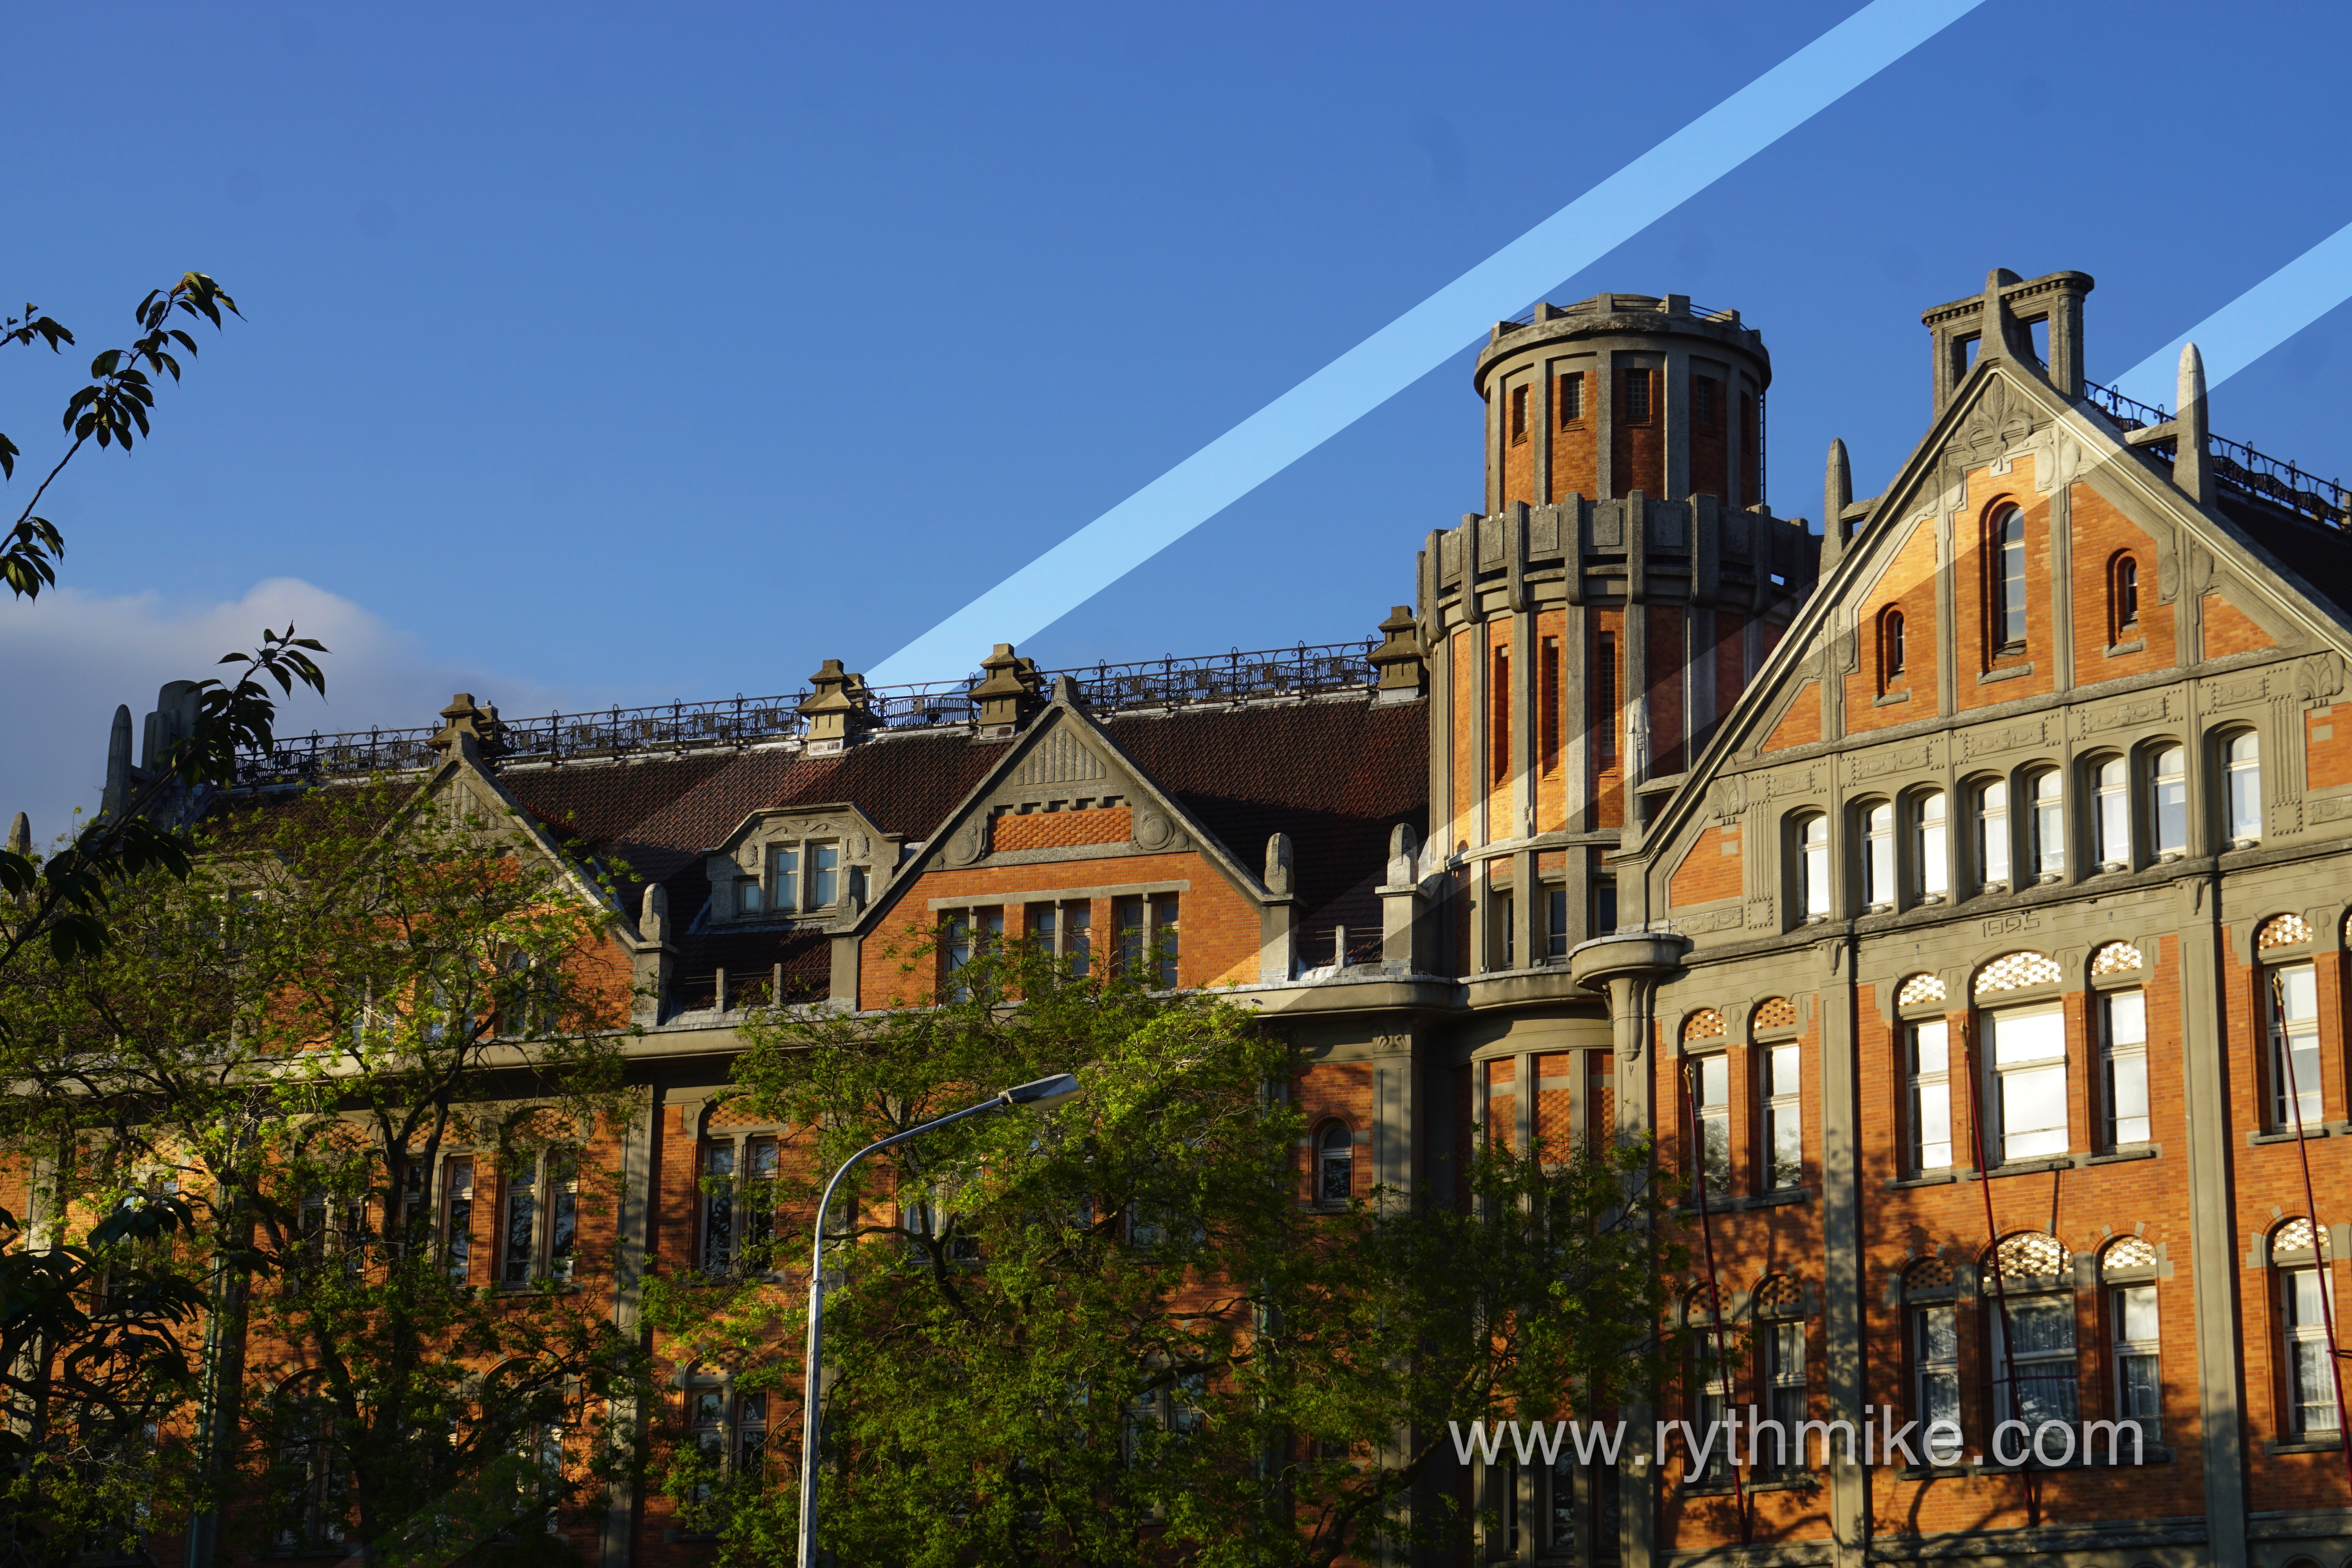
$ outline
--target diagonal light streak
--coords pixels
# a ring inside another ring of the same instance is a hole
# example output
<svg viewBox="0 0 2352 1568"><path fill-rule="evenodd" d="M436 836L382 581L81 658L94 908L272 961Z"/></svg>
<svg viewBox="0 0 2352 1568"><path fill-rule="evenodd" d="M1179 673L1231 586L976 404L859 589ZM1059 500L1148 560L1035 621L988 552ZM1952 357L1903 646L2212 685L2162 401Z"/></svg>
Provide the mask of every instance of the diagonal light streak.
<svg viewBox="0 0 2352 1568"><path fill-rule="evenodd" d="M1984 0L1873 0L1864 6L1687 125L889 657L870 674L876 684L954 679L973 668L976 656L996 640L1026 640L1438 366L1502 318L1591 265L1982 4Z"/></svg>
<svg viewBox="0 0 2352 1568"><path fill-rule="evenodd" d="M2169 409L2175 405L2179 354L2185 343L2196 342L2203 359L2209 389L2241 371L2352 296L2352 225L2348 223L2135 365L2117 381L2117 388L2133 400Z"/></svg>

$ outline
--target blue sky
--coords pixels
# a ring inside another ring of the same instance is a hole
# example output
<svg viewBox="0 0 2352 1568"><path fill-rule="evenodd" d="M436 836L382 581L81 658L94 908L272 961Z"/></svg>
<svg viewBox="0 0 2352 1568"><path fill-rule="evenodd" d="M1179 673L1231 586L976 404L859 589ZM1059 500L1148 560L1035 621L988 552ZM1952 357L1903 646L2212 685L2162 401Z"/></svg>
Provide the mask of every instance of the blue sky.
<svg viewBox="0 0 2352 1568"><path fill-rule="evenodd" d="M14 20L17 78L0 110L16 186L0 247L0 293L37 301L83 338L77 363L0 357L0 424L39 462L73 374L149 284L201 267L247 309L163 404L152 447L79 460L50 514L68 531L68 596L0 608L0 732L46 741L0 754L0 809L31 808L45 837L97 784L108 716L278 613L301 613L334 642L332 702L291 710L294 731L424 722L458 685L517 710L793 689L824 657L870 666L1846 16L1848 2L1769 6L1727 5L1107 8L236 8L197 28L164 8L58 9ZM1979 289L1988 267L2090 271L2089 371L2110 378L2352 218L2334 102L2352 17L2318 6L2134 7L1995 0L1556 290L1676 291L1742 310L1774 352L1769 475L1776 510L1812 516L1828 439L1843 436L1867 493L1906 453L1927 415L1923 307ZM1048 665L1360 637L1409 590L1414 542L1480 503L1477 434L1464 353L1023 647ZM2336 380L2352 363L2352 328L2337 310L2231 380L2215 397L2215 428L2328 475L2352 468Z"/></svg>

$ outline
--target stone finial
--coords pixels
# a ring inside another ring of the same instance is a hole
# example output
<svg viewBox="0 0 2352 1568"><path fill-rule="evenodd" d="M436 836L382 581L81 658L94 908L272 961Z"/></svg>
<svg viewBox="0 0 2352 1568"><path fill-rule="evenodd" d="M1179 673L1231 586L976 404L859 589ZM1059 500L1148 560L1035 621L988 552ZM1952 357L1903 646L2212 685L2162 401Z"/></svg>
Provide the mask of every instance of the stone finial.
<svg viewBox="0 0 2352 1568"><path fill-rule="evenodd" d="M132 718L128 705L119 705L112 721L107 757L106 780L101 799L100 814L113 816L125 810L134 793L135 784L132 763Z"/></svg>
<svg viewBox="0 0 2352 1568"><path fill-rule="evenodd" d="M1820 574L1824 579L1833 571L1852 540L1851 529L1844 520L1844 510L1853 500L1850 458L1841 438L1833 438L1829 448L1825 478L1822 539Z"/></svg>
<svg viewBox="0 0 2352 1568"><path fill-rule="evenodd" d="M30 858L32 846L28 816L21 811L15 815L5 842L8 852L22 858Z"/></svg>
<svg viewBox="0 0 2352 1568"><path fill-rule="evenodd" d="M1081 708L1085 706L1085 700L1081 685L1073 675L1062 674L1054 679L1051 700L1071 708Z"/></svg>
<svg viewBox="0 0 2352 1568"><path fill-rule="evenodd" d="M499 724L495 710L478 705L472 693L455 693L449 704L438 714L444 721L444 726L427 743L449 755L462 753L477 760L494 753L499 746Z"/></svg>
<svg viewBox="0 0 2352 1568"><path fill-rule="evenodd" d="M1410 605L1395 605L1378 628L1386 639L1370 656L1378 674L1377 688L1381 700L1400 700L1418 696L1426 689L1426 672L1417 623Z"/></svg>
<svg viewBox="0 0 2352 1568"><path fill-rule="evenodd" d="M861 673L845 672L841 660L827 658L809 679L814 694L799 705L799 712L809 721L807 738L810 751L819 752L837 752L881 721L872 710L870 694Z"/></svg>
<svg viewBox="0 0 2352 1568"><path fill-rule="evenodd" d="M1399 823L1391 830L1388 858L1387 885L1391 887L1406 887L1418 885L1418 860L1421 847L1417 835L1409 824Z"/></svg>
<svg viewBox="0 0 2352 1568"><path fill-rule="evenodd" d="M2201 505L2210 500L2210 465L2206 381L2200 351L2193 342L2184 345L2179 365L2175 424L2177 432L2173 482L2194 501Z"/></svg>
<svg viewBox="0 0 2352 1568"><path fill-rule="evenodd" d="M1979 357L1996 355L2026 364L2034 362L2030 342L2001 296L2003 289L2021 281L2018 274L2003 267L1989 271L1979 318Z"/></svg>
<svg viewBox="0 0 2352 1568"><path fill-rule="evenodd" d="M665 887L656 883L646 886L641 901L640 935L646 942L656 943L666 942L667 939L668 902Z"/></svg>
<svg viewBox="0 0 2352 1568"><path fill-rule="evenodd" d="M986 674L970 693L979 707L979 722L982 735L993 738L1012 735L1039 707L1044 680L1032 659L1016 657L1013 645L999 643L980 667Z"/></svg>
<svg viewBox="0 0 2352 1568"><path fill-rule="evenodd" d="M1266 843L1264 881L1269 892L1277 897L1288 898L1296 894L1293 844L1288 835L1276 832Z"/></svg>

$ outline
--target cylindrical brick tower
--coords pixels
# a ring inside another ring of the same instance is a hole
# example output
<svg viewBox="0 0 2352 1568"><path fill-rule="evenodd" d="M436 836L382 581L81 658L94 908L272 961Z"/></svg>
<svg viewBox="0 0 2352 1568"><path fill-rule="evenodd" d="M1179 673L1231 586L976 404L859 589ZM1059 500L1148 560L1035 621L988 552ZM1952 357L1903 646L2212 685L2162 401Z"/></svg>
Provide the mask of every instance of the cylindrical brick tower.
<svg viewBox="0 0 2352 1568"><path fill-rule="evenodd" d="M1772 647L1816 575L1819 544L1801 521L1776 521L1762 501L1764 400L1770 367L1761 339L1731 311L1694 312L1685 298L1604 294L1567 308L1538 305L1525 322L1498 322L1473 375L1484 402L1487 511L1429 536L1419 563L1418 612L1432 689L1431 852L1450 866L1447 905L1435 911L1434 945L1450 973L1472 976L1549 968L1585 937L1643 922L1643 910L1617 907L1608 858L1638 833L1644 807L1686 771Z"/></svg>

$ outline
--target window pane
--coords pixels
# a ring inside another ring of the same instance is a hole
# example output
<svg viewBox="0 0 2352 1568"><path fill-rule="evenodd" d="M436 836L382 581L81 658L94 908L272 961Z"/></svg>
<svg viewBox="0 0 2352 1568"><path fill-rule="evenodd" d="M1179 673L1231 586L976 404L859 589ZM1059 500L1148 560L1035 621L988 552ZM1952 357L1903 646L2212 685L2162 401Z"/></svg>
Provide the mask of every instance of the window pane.
<svg viewBox="0 0 2352 1568"><path fill-rule="evenodd" d="M2036 870L2046 875L2063 871L2065 861L2065 828L2061 776L2054 771L2037 775L2033 787Z"/></svg>
<svg viewBox="0 0 2352 1568"><path fill-rule="evenodd" d="M1065 908L1063 911L1065 924L1064 952L1075 977L1084 978L1088 973L1091 947L1091 906L1084 904L1074 904Z"/></svg>
<svg viewBox="0 0 2352 1568"><path fill-rule="evenodd" d="M1918 1165L1924 1170L1944 1169L1952 1164L1948 1084L1920 1084L1915 1093Z"/></svg>
<svg viewBox="0 0 2352 1568"><path fill-rule="evenodd" d="M2183 749L2175 747L2161 751L2156 758L2154 773L2156 850L2160 853L2185 851L2187 817Z"/></svg>
<svg viewBox="0 0 2352 1568"><path fill-rule="evenodd" d="M2153 1286L2126 1288L2116 1293L2121 1338L2127 1342L2154 1345L2159 1338L2159 1326L2157 1288Z"/></svg>
<svg viewBox="0 0 2352 1568"><path fill-rule="evenodd" d="M2128 800L2126 792L2126 765L2122 759L2113 759L2100 768L2097 787L2098 856L2103 863L2129 864L2130 858Z"/></svg>
<svg viewBox="0 0 2352 1568"><path fill-rule="evenodd" d="M1793 1187L1802 1182L1801 1127L1799 1114L1793 1110L1783 1110L1776 1108L1773 1117L1771 1185L1775 1188Z"/></svg>
<svg viewBox="0 0 2352 1568"><path fill-rule="evenodd" d="M1993 1058L1997 1065L2005 1068L2015 1064L2063 1059L2065 1046L2063 1012L2054 1007L2045 1009L2018 1010L1986 1014L1986 1024L1994 1039Z"/></svg>
<svg viewBox="0 0 2352 1568"><path fill-rule="evenodd" d="M2007 789L2005 784L1994 783L1982 786L1979 795L1979 863L1983 882L2007 881L2011 873Z"/></svg>
<svg viewBox="0 0 2352 1568"><path fill-rule="evenodd" d="M1699 1059L1699 1098L1703 1109L1727 1105L1729 1099L1727 1067L1727 1058L1722 1055L1713 1055Z"/></svg>
<svg viewBox="0 0 2352 1568"><path fill-rule="evenodd" d="M1795 1095L1800 1091L1799 1077L1800 1047L1794 1044L1774 1047L1768 1055L1769 1092L1775 1097Z"/></svg>
<svg viewBox="0 0 2352 1568"><path fill-rule="evenodd" d="M1919 804L1917 855L1921 890L1924 894L1939 895L1948 892L1946 797L1940 793L1924 797Z"/></svg>
<svg viewBox="0 0 2352 1568"><path fill-rule="evenodd" d="M1948 1025L1942 1020L1922 1022L1912 1026L1914 1047L1915 1070L1923 1073L1939 1073L1948 1070Z"/></svg>
<svg viewBox="0 0 2352 1568"><path fill-rule="evenodd" d="M826 907L837 902L839 881L839 847L834 845L818 845L810 847L812 877L812 902L817 908Z"/></svg>
<svg viewBox="0 0 2352 1568"><path fill-rule="evenodd" d="M799 851L795 847L772 849L771 856L769 899L770 907L778 911L791 911L798 909L800 862Z"/></svg>
<svg viewBox="0 0 2352 1568"><path fill-rule="evenodd" d="M2108 1042L2112 1045L2142 1043L2145 1039L2145 1000L2143 992L2132 990L2112 994L2105 998Z"/></svg>
<svg viewBox="0 0 2352 1568"><path fill-rule="evenodd" d="M1867 820L1865 881L1865 900L1872 903L1890 903L1895 900L1895 846L1894 835L1894 807L1884 804L1870 811Z"/></svg>
<svg viewBox="0 0 2352 1568"><path fill-rule="evenodd" d="M1922 1323L1921 1357L1923 1363L1955 1363L1958 1352L1955 1308L1939 1307L1928 1310L1921 1314Z"/></svg>

